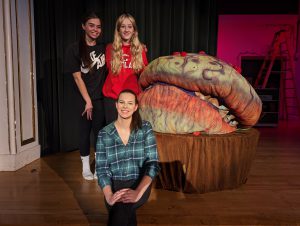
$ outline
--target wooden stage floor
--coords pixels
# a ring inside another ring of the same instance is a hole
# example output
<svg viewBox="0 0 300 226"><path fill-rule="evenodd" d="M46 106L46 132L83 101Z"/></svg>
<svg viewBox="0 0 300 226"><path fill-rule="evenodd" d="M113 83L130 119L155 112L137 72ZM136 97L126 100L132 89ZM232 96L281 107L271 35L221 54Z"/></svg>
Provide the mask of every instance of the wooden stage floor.
<svg viewBox="0 0 300 226"><path fill-rule="evenodd" d="M246 184L237 189L203 194L186 194L158 189L153 189L148 203L138 210L138 221L140 226L193 225L300 225L300 123L280 123L279 128L259 128L261 135L256 156L254 161ZM0 225L53 226L71 225L77 226L81 225L100 226L105 225L107 214L103 202L103 195L95 181L90 182L82 180L81 173L81 164L78 151L62 153L44 157L15 172L0 172Z"/></svg>

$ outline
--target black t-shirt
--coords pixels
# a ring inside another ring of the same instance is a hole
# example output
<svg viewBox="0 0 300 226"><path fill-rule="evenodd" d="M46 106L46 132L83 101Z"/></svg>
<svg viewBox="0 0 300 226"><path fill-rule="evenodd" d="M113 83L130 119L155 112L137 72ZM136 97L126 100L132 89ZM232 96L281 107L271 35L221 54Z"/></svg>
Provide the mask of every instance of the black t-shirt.
<svg viewBox="0 0 300 226"><path fill-rule="evenodd" d="M66 64L64 69L65 73L81 72L82 78L85 84L90 97L93 100L99 99L103 98L102 89L106 78L107 72L105 61L105 44L101 43L98 43L94 46L88 46L88 50L92 63L92 70L83 67L83 64L79 55L79 43L74 43L69 46L66 52L65 59L64 63Z"/></svg>

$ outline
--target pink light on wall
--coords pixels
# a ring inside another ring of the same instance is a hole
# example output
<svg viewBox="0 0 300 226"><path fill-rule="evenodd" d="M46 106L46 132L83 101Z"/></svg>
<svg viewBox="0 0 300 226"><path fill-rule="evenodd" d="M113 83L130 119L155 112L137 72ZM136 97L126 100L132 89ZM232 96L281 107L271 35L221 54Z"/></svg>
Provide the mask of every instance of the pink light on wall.
<svg viewBox="0 0 300 226"><path fill-rule="evenodd" d="M218 37L217 44L217 57L233 65L241 66L241 59L244 59L248 57L260 57L264 59L271 45L275 33L282 29L291 30L291 44L293 53L292 54L294 57L297 41L297 20L300 20L300 15L220 15L219 18ZM300 100L300 60L296 61L296 70L295 77L298 100Z"/></svg>
<svg viewBox="0 0 300 226"><path fill-rule="evenodd" d="M220 15L219 18L217 47L217 57L225 61L234 65L240 66L240 56L264 56L270 46L275 32L281 29L289 27L294 30L294 44L295 46L297 18L297 15Z"/></svg>

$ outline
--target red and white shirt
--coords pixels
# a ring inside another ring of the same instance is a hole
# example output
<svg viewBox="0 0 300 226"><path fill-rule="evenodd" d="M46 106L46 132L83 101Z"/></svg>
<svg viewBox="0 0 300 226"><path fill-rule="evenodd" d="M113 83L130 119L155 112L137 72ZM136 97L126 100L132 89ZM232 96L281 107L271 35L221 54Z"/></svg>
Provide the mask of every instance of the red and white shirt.
<svg viewBox="0 0 300 226"><path fill-rule="evenodd" d="M123 45L122 48L122 63L121 61L122 67L120 73L117 75L113 74L111 67L111 60L112 44L108 44L106 48L106 63L109 71L105 82L103 88L103 93L105 97L108 97L113 99L117 99L120 92L125 89L130 89L138 95L141 91L141 89L138 84L138 77L137 73L133 70L132 65L131 58L130 45ZM145 67L148 63L145 51L142 51L142 56Z"/></svg>

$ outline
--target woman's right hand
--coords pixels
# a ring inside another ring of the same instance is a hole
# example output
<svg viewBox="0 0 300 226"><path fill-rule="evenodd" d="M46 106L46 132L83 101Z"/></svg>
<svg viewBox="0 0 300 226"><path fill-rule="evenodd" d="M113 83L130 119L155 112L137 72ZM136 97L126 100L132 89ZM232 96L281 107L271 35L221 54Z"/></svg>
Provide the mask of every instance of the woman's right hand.
<svg viewBox="0 0 300 226"><path fill-rule="evenodd" d="M123 195L127 192L128 189L124 189L120 190L114 193L112 193L106 197L105 195L105 198L107 203L111 206L112 206L121 199Z"/></svg>
<svg viewBox="0 0 300 226"><path fill-rule="evenodd" d="M91 102L87 102L85 106L85 109L83 113L82 112L82 117L85 113L87 116L87 120L92 120L92 111L93 107Z"/></svg>

